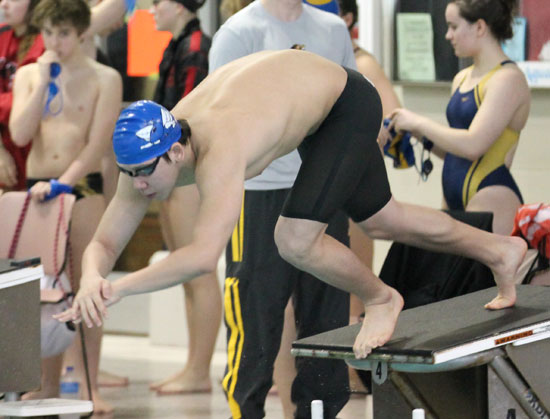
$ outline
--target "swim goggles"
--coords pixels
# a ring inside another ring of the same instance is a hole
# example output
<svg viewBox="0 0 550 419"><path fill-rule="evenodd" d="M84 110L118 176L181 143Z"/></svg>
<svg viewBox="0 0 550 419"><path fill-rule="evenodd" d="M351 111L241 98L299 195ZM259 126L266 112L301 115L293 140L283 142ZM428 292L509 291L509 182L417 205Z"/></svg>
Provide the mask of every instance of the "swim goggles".
<svg viewBox="0 0 550 419"><path fill-rule="evenodd" d="M63 108L63 98L61 92L61 90L57 84L56 80L61 72L61 67L59 63L54 62L50 64L50 81L48 85L47 96L43 117L50 115L55 116L59 114ZM52 111L52 102L59 94L59 107L56 111Z"/></svg>
<svg viewBox="0 0 550 419"><path fill-rule="evenodd" d="M123 173L131 177L150 176L155 170L159 162L162 155L156 158L152 163L137 168L133 170L129 170L117 165L121 173Z"/></svg>

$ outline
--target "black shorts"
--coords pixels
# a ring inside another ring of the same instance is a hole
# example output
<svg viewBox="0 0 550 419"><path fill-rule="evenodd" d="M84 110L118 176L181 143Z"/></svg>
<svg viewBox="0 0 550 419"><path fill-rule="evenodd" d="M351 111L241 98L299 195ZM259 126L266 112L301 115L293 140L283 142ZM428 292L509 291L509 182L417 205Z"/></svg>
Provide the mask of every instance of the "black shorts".
<svg viewBox="0 0 550 419"><path fill-rule="evenodd" d="M391 192L383 159L377 140L382 118L382 109L379 95L374 86L359 73L353 70L345 69L349 75L345 88L328 115L316 132L306 137L298 148L302 161L301 168L281 214L286 217L308 219L327 223L338 210L343 209L353 221L362 222L383 208L391 198Z"/></svg>

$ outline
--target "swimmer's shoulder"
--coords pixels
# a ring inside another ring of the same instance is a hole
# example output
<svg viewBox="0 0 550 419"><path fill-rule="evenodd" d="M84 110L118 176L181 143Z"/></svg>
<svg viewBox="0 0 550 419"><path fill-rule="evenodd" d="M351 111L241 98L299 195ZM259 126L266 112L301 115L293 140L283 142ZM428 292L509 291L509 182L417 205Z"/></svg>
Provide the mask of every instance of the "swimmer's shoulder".
<svg viewBox="0 0 550 419"><path fill-rule="evenodd" d="M113 68L106 65L100 63L92 59L91 66L94 71L100 87L105 88L111 88L118 87L122 85L122 78L120 74Z"/></svg>
<svg viewBox="0 0 550 419"><path fill-rule="evenodd" d="M121 79L121 77L117 70L111 67L93 60L91 60L91 65L94 70L98 76L102 78L105 77L109 79Z"/></svg>
<svg viewBox="0 0 550 419"><path fill-rule="evenodd" d="M26 78L27 79L31 78L36 75L38 75L39 68L39 64L37 63L32 63L28 64L18 68L16 72L16 77L20 79Z"/></svg>
<svg viewBox="0 0 550 419"><path fill-rule="evenodd" d="M14 83L14 92L21 92L28 89L32 90L33 86L38 83L39 75L39 68L37 63L32 63L18 68L15 74Z"/></svg>

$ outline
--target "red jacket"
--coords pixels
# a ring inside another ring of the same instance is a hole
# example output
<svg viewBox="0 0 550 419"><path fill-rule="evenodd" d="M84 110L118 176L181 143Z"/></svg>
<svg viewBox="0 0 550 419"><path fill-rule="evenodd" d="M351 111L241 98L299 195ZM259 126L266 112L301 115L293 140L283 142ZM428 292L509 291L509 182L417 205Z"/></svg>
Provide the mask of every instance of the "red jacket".
<svg viewBox="0 0 550 419"><path fill-rule="evenodd" d="M34 63L44 51L43 41L41 35L37 35L33 43L26 54L20 62L17 61L17 54L21 38L16 37L12 28L6 25L0 25L0 134L5 148L10 152L14 159L17 170L17 184L15 189L25 189L25 169L27 156L30 149L30 145L22 148L15 146L11 140L8 126L12 103L13 96L12 91L15 72L18 68L27 64Z"/></svg>
<svg viewBox="0 0 550 419"><path fill-rule="evenodd" d="M172 39L164 52L162 60L159 66L159 77L154 96L155 101L170 110L208 75L208 54L212 40L201 31L199 19L195 18L187 24L177 39Z"/></svg>

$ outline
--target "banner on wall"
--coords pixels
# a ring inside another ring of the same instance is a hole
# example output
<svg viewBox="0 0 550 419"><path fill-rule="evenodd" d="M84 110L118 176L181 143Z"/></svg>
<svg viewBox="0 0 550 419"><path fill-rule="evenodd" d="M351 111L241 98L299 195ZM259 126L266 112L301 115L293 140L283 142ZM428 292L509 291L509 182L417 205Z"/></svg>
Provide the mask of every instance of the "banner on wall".
<svg viewBox="0 0 550 419"><path fill-rule="evenodd" d="M173 36L170 32L156 30L155 23L153 15L146 10L136 10L128 22L128 62L127 75L135 77L146 77L158 73L159 65L164 51Z"/></svg>
<svg viewBox="0 0 550 419"><path fill-rule="evenodd" d="M416 81L424 81L429 82L435 80L435 68L433 46L433 32L431 15L428 13L398 13L396 21L397 41L397 54L398 76L399 80Z"/></svg>
<svg viewBox="0 0 550 419"><path fill-rule="evenodd" d="M397 15L401 13L425 13L430 15L433 34L433 57L437 57L437 61L435 61L435 80L442 81L451 81L459 69L459 61L455 54L452 45L444 38L448 28L445 16L446 5L453 0L395 0L395 21L397 21ZM398 77L397 50L397 33L394 38L395 64L395 76ZM395 24L395 31L397 32L397 23Z"/></svg>

